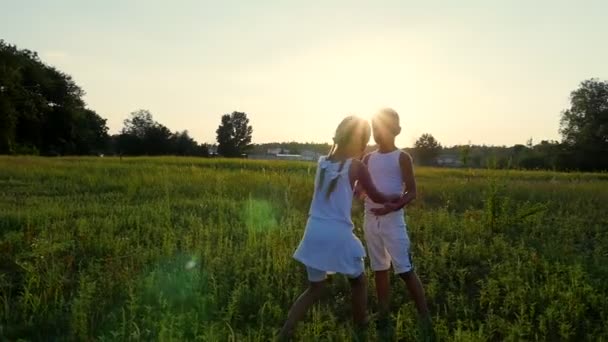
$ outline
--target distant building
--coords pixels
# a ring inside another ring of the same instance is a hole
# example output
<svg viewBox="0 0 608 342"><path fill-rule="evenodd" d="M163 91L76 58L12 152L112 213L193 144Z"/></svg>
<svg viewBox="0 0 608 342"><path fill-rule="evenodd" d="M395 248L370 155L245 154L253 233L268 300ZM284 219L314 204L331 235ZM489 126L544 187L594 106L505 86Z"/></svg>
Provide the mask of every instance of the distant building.
<svg viewBox="0 0 608 342"><path fill-rule="evenodd" d="M317 161L322 154L314 151L306 150L302 151L300 154L292 153L287 149L282 148L278 147L279 148L273 148L267 149L266 154L253 154L248 156L249 159L268 160L287 160L310 161Z"/></svg>
<svg viewBox="0 0 608 342"><path fill-rule="evenodd" d="M283 160L302 160L302 156L299 154L277 154L276 157L276 159Z"/></svg>
<svg viewBox="0 0 608 342"><path fill-rule="evenodd" d="M250 154L249 156L248 154L248 159L261 160L301 160L301 155L281 154Z"/></svg>
<svg viewBox="0 0 608 342"><path fill-rule="evenodd" d="M455 154L452 154L444 153L439 155L436 159L436 163L438 166L449 167L462 167L463 165L462 161L460 159L459 155Z"/></svg>
<svg viewBox="0 0 608 342"><path fill-rule="evenodd" d="M301 154L302 160L317 161L322 154L317 152L308 150L304 150Z"/></svg>
<svg viewBox="0 0 608 342"><path fill-rule="evenodd" d="M282 153L283 149L281 148L270 148L272 149L268 149L267 152L268 155L277 155Z"/></svg>
<svg viewBox="0 0 608 342"><path fill-rule="evenodd" d="M277 152L277 150L281 150L281 152L285 152L287 150L275 149L269 149L267 154L252 154L248 156L249 159L268 160L286 160L309 161L314 161L318 160L318 159L321 154L311 151L303 151L302 154L277 153L269 153L272 152Z"/></svg>
<svg viewBox="0 0 608 342"><path fill-rule="evenodd" d="M208 145L207 149L208 151L209 156L214 156L218 155L217 149L217 145Z"/></svg>

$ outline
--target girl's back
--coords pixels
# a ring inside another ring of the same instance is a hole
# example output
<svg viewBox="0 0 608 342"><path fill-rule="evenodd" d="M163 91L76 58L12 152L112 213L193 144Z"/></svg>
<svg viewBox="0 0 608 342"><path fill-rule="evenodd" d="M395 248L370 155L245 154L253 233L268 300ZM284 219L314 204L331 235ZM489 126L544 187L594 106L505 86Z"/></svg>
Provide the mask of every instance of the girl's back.
<svg viewBox="0 0 608 342"><path fill-rule="evenodd" d="M353 194L349 173L352 162L352 158L342 161L331 161L324 156L319 159L315 180L315 189L309 213L309 216L316 219L337 221L348 224L349 227L352 227L351 213Z"/></svg>

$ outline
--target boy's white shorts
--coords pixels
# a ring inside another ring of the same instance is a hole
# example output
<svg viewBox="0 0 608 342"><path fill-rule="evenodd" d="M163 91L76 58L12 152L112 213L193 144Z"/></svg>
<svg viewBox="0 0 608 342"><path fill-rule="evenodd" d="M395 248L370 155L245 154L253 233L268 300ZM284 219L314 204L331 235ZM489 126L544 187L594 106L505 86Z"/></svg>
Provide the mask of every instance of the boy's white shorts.
<svg viewBox="0 0 608 342"><path fill-rule="evenodd" d="M412 271L413 267L410 251L410 241L408 235L403 211L399 210L382 216L377 216L371 213L365 213L364 224L364 232L367 248L371 263L371 267L373 271L378 271L389 270L392 261L395 274L400 274Z"/></svg>

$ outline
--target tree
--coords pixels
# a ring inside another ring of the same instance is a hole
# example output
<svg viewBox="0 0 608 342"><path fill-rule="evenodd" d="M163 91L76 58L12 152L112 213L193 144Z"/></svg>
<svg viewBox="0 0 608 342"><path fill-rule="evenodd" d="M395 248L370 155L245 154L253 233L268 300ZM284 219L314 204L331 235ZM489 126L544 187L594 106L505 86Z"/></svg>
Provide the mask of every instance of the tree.
<svg viewBox="0 0 608 342"><path fill-rule="evenodd" d="M437 157L441 151L442 148L440 144L432 135L427 133L428 134L424 134L415 142L414 151L415 156L419 163L423 165L430 165L434 164Z"/></svg>
<svg viewBox="0 0 608 342"><path fill-rule="evenodd" d="M0 42L0 153L81 154L88 154L103 147L108 137L106 122L94 112L86 108L83 100L84 92L69 75L43 63L35 52L20 49L1 40Z"/></svg>
<svg viewBox="0 0 608 342"><path fill-rule="evenodd" d="M135 136L139 138L144 139L147 133L156 123L153 119L152 114L147 110L141 109L130 113L130 117L124 120L123 123L122 134L127 134Z"/></svg>
<svg viewBox="0 0 608 342"><path fill-rule="evenodd" d="M117 148L119 154L134 155L138 155L149 154L145 140L149 133L157 123L153 119L152 114L147 110L140 109L131 113L129 118L125 119L123 122L123 127L120 135L117 139Z"/></svg>
<svg viewBox="0 0 608 342"><path fill-rule="evenodd" d="M460 158L461 162L464 167L468 167L469 165L471 149L470 145L465 145L460 148Z"/></svg>
<svg viewBox="0 0 608 342"><path fill-rule="evenodd" d="M579 169L586 170L608 170L608 81L600 81L596 79L590 79L582 82L578 88L572 92L570 97L571 107L562 112L560 127L563 143L571 149L574 160Z"/></svg>
<svg viewBox="0 0 608 342"><path fill-rule="evenodd" d="M171 140L172 136L171 132L168 128L154 120L151 113L147 110L138 110L131 113L130 117L124 120L124 125L121 135L117 140L119 153L130 155L157 155L170 154L174 152L172 146Z"/></svg>
<svg viewBox="0 0 608 342"><path fill-rule="evenodd" d="M197 142L189 136L188 130L185 130L181 132L176 132L171 136L172 143L173 153L177 155L201 155L202 152Z"/></svg>
<svg viewBox="0 0 608 342"><path fill-rule="evenodd" d="M108 128L106 125L106 119L101 118L94 110L85 109L82 113L80 120L78 120L75 133L76 149L77 154L89 154L94 153L98 154L104 151L107 147L109 139L108 132Z"/></svg>
<svg viewBox="0 0 608 342"><path fill-rule="evenodd" d="M210 155L209 148L210 150L210 145L206 144L207 143L203 143L197 146L197 151L196 155L198 156L205 157L209 157Z"/></svg>
<svg viewBox="0 0 608 342"><path fill-rule="evenodd" d="M234 112L231 114L226 114L222 116L221 123L216 131L218 146L218 153L223 156L228 157L236 157L240 156L246 152L253 146L251 144L253 127L249 123L246 113L240 112Z"/></svg>
<svg viewBox="0 0 608 342"><path fill-rule="evenodd" d="M124 126L120 135L112 137L113 146L114 151L120 154L131 155L171 155L194 156L209 156L208 146L204 144L199 145L189 134L187 130L172 133L167 127L155 121L151 113L147 110L138 110L131 113L129 118L124 121Z"/></svg>
<svg viewBox="0 0 608 342"><path fill-rule="evenodd" d="M153 155L162 155L173 154L175 153L173 147L171 143L172 135L171 131L165 126L159 123L155 123L146 133L144 140L144 147L146 154Z"/></svg>
<svg viewBox="0 0 608 342"><path fill-rule="evenodd" d="M16 133L15 130L17 118L18 115L10 100L5 96L3 95L4 91L4 88L0 88L0 153L10 153L14 151L15 137ZM0 87L3 87L1 84Z"/></svg>

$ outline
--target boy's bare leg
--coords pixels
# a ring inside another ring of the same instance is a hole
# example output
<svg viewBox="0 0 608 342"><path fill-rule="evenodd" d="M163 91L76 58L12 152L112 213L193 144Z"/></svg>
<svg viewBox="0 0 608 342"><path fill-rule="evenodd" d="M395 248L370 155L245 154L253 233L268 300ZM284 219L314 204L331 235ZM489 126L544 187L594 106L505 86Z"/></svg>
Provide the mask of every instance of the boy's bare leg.
<svg viewBox="0 0 608 342"><path fill-rule="evenodd" d="M412 269L412 271L400 274L399 276L404 280L408 289L410 295L413 299L419 314L420 322L424 339L426 341L433 341L436 339L431 318L429 312L423 287L416 273Z"/></svg>
<svg viewBox="0 0 608 342"><path fill-rule="evenodd" d="M321 296L325 285L325 280L320 282L309 282L309 286L298 298L289 311L287 319L279 334L279 340L284 340L290 338L296 325L304 316L308 310Z"/></svg>
<svg viewBox="0 0 608 342"><path fill-rule="evenodd" d="M379 306L379 312L382 317L387 317L390 313L390 279L389 270L385 270L381 271L375 271L375 283Z"/></svg>
<svg viewBox="0 0 608 342"><path fill-rule="evenodd" d="M402 273L398 275L404 280L410 295L413 299L420 317L424 320L430 319L429 313L426 300L425 293L422 285L415 271L408 272Z"/></svg>

